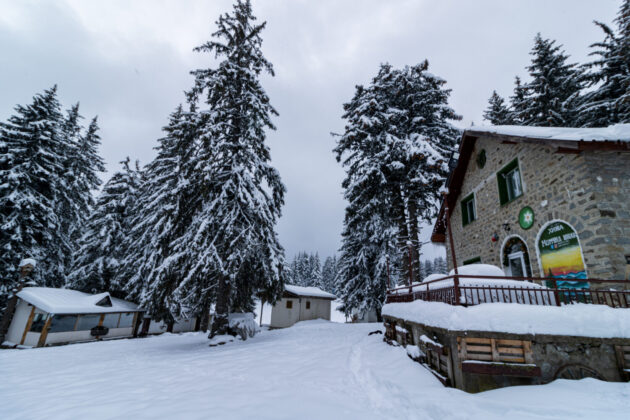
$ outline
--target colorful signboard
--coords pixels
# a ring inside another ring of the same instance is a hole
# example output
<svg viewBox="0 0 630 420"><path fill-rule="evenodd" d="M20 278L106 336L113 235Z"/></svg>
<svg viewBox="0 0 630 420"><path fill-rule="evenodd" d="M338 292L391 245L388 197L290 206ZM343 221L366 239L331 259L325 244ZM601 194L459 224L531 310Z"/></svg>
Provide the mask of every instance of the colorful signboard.
<svg viewBox="0 0 630 420"><path fill-rule="evenodd" d="M558 221L549 224L542 232L538 242L538 248L544 277L550 277L567 280L557 282L559 287L582 288L588 288L588 283L580 281L578 279L587 279L586 270L582 255L577 233L566 223Z"/></svg>

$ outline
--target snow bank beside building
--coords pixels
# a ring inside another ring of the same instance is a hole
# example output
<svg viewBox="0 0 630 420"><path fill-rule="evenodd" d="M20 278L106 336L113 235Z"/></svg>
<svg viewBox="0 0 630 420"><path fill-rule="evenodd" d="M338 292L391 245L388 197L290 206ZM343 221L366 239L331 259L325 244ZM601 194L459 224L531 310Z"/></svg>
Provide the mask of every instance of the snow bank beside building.
<svg viewBox="0 0 630 420"><path fill-rule="evenodd" d="M454 306L437 302L418 301L406 303L392 303L383 305L382 315L455 331L486 331L525 334L541 334L598 337L599 338L630 338L630 309L616 308L600 305L577 304L558 307L501 303L483 304L470 307Z"/></svg>

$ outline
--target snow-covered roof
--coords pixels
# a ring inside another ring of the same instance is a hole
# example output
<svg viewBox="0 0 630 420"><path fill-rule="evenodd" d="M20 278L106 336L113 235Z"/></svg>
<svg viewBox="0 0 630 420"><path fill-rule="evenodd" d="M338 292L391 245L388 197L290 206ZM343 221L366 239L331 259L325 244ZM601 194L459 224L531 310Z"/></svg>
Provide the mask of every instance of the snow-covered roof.
<svg viewBox="0 0 630 420"><path fill-rule="evenodd" d="M510 136L552 140L580 141L591 142L601 141L624 142L630 142L630 124L617 124L608 127L598 128L545 127L504 125L502 126L478 126L467 129L466 133L487 133Z"/></svg>
<svg viewBox="0 0 630 420"><path fill-rule="evenodd" d="M139 306L131 302L111 297L108 292L95 295L69 289L63 289L39 287L28 287L17 293L18 297L44 311L49 313L58 314L67 314L127 312L131 312L142 311ZM111 306L96 305L103 300L107 302L107 297L111 303Z"/></svg>
<svg viewBox="0 0 630 420"><path fill-rule="evenodd" d="M337 297L316 287L306 287L286 284L284 287L286 292L296 296L303 297L309 297L329 299L333 300Z"/></svg>

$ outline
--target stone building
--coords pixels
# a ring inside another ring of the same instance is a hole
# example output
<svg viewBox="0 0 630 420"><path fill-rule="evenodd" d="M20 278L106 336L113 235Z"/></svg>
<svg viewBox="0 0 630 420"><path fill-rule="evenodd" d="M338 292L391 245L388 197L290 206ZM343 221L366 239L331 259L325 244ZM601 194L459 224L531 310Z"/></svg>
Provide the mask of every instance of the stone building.
<svg viewBox="0 0 630 420"><path fill-rule="evenodd" d="M575 279L571 284L579 288L579 279L591 278L612 279L629 279L630 269L630 125L617 125L606 128L561 128L508 126L474 127L463 132L458 160L447 182L448 191L442 203L439 216L431 237L432 241L446 244L449 269L453 266L447 228L451 228L457 265L479 262L502 267L508 277L550 277Z"/></svg>

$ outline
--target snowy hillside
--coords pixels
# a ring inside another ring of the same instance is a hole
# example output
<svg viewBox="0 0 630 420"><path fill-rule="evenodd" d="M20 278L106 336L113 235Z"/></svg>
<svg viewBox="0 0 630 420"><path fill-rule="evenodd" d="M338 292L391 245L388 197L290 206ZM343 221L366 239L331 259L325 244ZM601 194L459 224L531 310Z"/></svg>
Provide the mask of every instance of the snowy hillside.
<svg viewBox="0 0 630 420"><path fill-rule="evenodd" d="M240 419L354 419L533 418L540 419L595 418L618 419L627 418L630 388L628 384L600 382L592 379L577 381L559 381L543 386L512 387L475 395L442 386L428 371L409 359L403 349L385 344L380 334L367 335L383 326L376 324L344 324L321 321L307 321L285 330L265 331L251 340L210 348L205 334L164 335L141 339L123 340L28 350L0 351L0 418L4 420L27 419L111 419L115 418Z"/></svg>

